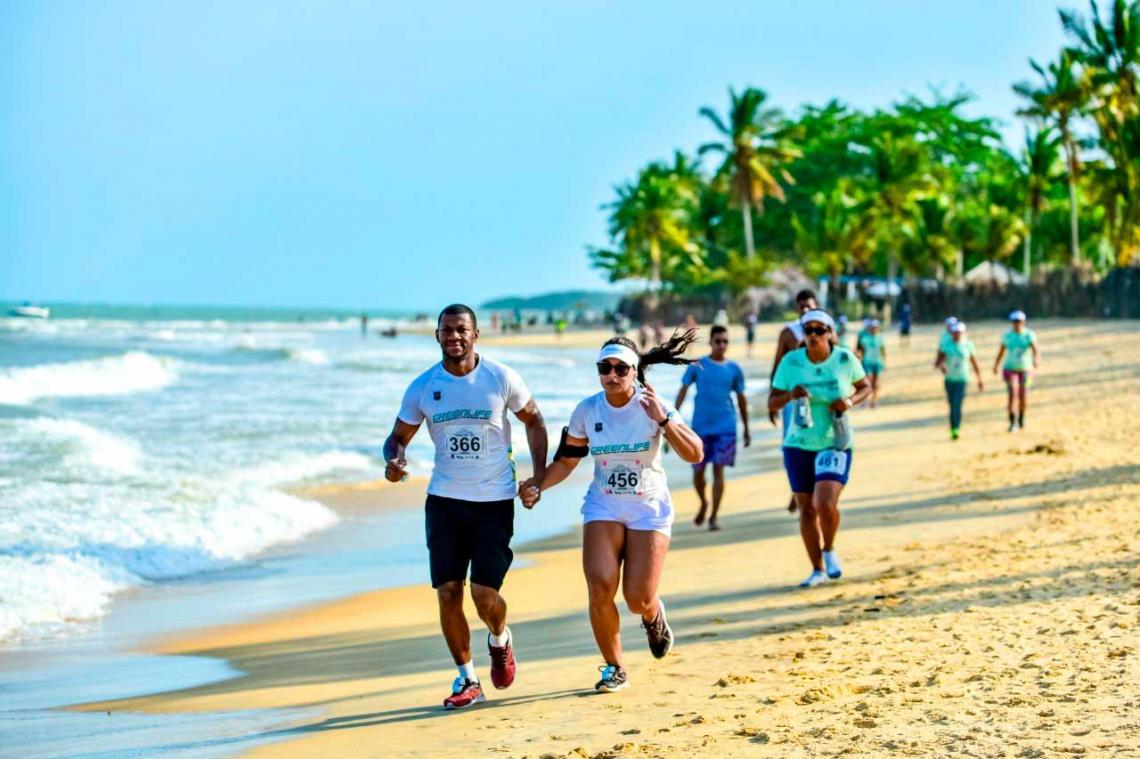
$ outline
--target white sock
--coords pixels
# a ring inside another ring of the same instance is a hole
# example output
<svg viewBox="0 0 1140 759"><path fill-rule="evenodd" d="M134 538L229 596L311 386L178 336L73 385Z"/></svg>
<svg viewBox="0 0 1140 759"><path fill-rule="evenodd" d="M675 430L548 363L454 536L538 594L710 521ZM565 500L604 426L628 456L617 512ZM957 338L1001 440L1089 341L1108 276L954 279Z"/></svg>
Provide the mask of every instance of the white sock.
<svg viewBox="0 0 1140 759"><path fill-rule="evenodd" d="M469 681L478 682L478 678L472 662L468 661L467 663L457 666L459 676Z"/></svg>
<svg viewBox="0 0 1140 759"><path fill-rule="evenodd" d="M510 631L508 626L505 626L501 635L489 634L489 641L490 645L499 648L505 647L510 642Z"/></svg>

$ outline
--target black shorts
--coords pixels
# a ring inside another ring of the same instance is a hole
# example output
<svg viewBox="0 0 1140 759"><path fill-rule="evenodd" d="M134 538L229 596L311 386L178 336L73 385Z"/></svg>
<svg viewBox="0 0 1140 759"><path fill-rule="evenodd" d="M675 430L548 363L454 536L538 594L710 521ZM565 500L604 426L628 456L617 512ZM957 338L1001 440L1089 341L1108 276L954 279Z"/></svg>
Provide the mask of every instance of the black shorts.
<svg viewBox="0 0 1140 759"><path fill-rule="evenodd" d="M475 502L437 496L429 494L426 501L426 534L432 586L436 588L450 581L466 581L469 565L471 582L499 590L513 559L510 543L513 533L514 499L486 502Z"/></svg>

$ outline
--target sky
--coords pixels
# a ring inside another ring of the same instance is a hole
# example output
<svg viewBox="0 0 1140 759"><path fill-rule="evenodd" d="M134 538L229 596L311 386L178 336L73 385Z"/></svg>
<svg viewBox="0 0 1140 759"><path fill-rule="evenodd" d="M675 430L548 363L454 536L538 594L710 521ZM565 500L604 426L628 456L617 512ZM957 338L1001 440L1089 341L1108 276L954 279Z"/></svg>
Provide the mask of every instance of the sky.
<svg viewBox="0 0 1140 759"><path fill-rule="evenodd" d="M834 97L861 108L886 106L905 95L970 88L978 97L970 112L1002 118L1011 141L1020 134L1010 84L1031 77L1028 58L1051 59L1064 41L1054 5L1046 0L834 0L640 3L585 0L538 2L163 1L6 0L0 4L0 300L418 309L454 301L478 303L496 296L613 287L589 265L585 246L606 244L604 205L618 182L679 147L692 151L714 134L697 112L704 104L725 111L728 87L759 86L787 112Z"/></svg>

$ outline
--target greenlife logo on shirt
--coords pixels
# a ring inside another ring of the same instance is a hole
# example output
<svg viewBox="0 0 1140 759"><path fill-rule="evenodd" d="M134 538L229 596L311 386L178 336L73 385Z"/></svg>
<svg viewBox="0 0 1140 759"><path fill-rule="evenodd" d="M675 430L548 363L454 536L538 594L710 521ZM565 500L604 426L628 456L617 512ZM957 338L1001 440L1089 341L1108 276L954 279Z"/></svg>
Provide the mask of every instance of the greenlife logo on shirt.
<svg viewBox="0 0 1140 759"><path fill-rule="evenodd" d="M595 456L613 454L636 453L650 450L650 441L638 443L625 443L591 447L591 454Z"/></svg>
<svg viewBox="0 0 1140 759"><path fill-rule="evenodd" d="M489 420L492 416L492 410L487 410L458 409L433 415L432 420L433 423L438 423L461 419Z"/></svg>

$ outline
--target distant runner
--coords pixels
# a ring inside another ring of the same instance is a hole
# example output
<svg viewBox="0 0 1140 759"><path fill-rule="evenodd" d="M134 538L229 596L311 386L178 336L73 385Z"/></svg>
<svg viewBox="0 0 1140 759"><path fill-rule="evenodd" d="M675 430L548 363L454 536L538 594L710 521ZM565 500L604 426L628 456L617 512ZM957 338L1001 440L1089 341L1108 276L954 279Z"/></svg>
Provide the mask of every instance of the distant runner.
<svg viewBox="0 0 1140 759"><path fill-rule="evenodd" d="M1040 356L1035 334L1032 330L1026 327L1026 314L1020 310L1015 310L1010 315L1011 330L1003 336L1002 343L994 363L993 372L997 374L999 364L1003 366L1002 376L1007 385L1007 407L1010 432L1024 428L1028 388L1031 383L1033 370L1038 368ZM1002 365L1003 355L1006 361Z"/></svg>
<svg viewBox="0 0 1140 759"><path fill-rule="evenodd" d="M693 522L700 527L708 514L709 530L720 530L717 519L725 487L724 472L725 466L734 466L736 450L736 415L738 411L742 422L744 447L750 446L751 441L743 372L738 364L726 358L729 341L728 329L722 326L713 326L710 331L711 353L687 367L682 379L682 386L676 398L676 409L682 409L690 385L696 384L697 389L692 428L701 438L704 450L704 458L693 466L693 483L702 504ZM710 463L713 467L712 509L709 514L706 490L705 469ZM735 407L732 398L734 393L737 401Z"/></svg>
<svg viewBox="0 0 1140 759"><path fill-rule="evenodd" d="M750 310L746 315L744 319L744 324L746 332L746 357L751 358L755 341L757 322L758 324L758 318L755 312Z"/></svg>
<svg viewBox="0 0 1140 759"><path fill-rule="evenodd" d="M899 323L900 345L904 347L909 347L911 330L911 307L908 302L902 304L899 310Z"/></svg>
<svg viewBox="0 0 1140 759"><path fill-rule="evenodd" d="M871 319L867 324L866 332L860 334L856 347L856 353L861 360L863 368L870 381L871 390L870 405L871 409L877 407L880 380L880 376L885 369L886 351L884 340L880 332L880 323L878 319Z"/></svg>
<svg viewBox="0 0 1140 759"><path fill-rule="evenodd" d="M415 379L406 391L393 431L384 443L387 479L395 483L407 478L405 449L425 421L436 450L432 477L427 488L426 533L432 586L437 592L442 632L459 672L443 708L460 709L486 700L472 661L469 629L463 606L463 588L470 567L471 593L478 615L487 624L492 681L496 688L509 688L517 673L511 632L506 623L506 604L499 591L514 556L510 546L513 528L516 483L508 410L524 424L537 479L544 475L548 438L543 418L526 385L514 370L476 353L475 346L479 336L475 314L468 306L457 304L446 307L438 316L436 338L442 350L442 360Z"/></svg>
<svg viewBox="0 0 1140 759"><path fill-rule="evenodd" d="M554 459L538 485L525 483L520 492L524 505L533 505L541 493L566 479L585 455L593 455L594 475L583 504L583 566L589 594L589 613L595 639L604 661L595 690L602 693L620 690L629 683L623 663L619 612L613 601L620 583L629 611L640 615L652 656L663 659L673 647L674 637L657 591L670 540L674 511L661 456L665 439L684 461L696 464L703 456L700 438L686 426L676 411L663 402L644 378L645 369L656 363L687 364L682 354L696 337L691 329L640 355L631 340L619 337L606 341L599 352L596 365L603 391L583 400L574 411Z"/></svg>
<svg viewBox="0 0 1140 759"><path fill-rule="evenodd" d="M798 292L795 297L795 306L798 315L796 319L786 324L779 334L776 351L770 375L770 381L775 375L783 356L801 346L804 339L803 328L798 317L807 311L818 308L817 298L814 292L808 288ZM791 411L790 407L784 407L781 416L782 435L786 439L791 427ZM778 412L769 407L769 419L772 424L776 424L776 416ZM789 501L788 510L793 513L798 506L794 496Z"/></svg>
<svg viewBox="0 0 1140 759"><path fill-rule="evenodd" d="M950 410L950 431L952 440L958 440L961 425L963 405L969 379L969 369L972 367L977 379L978 392L984 392L984 386L981 369L977 360L977 351L973 343L965 335L967 328L964 322L956 320L950 328L952 338L947 345L940 346L935 366L945 374L945 388Z"/></svg>
<svg viewBox="0 0 1140 759"><path fill-rule="evenodd" d="M849 410L870 394L871 389L860 363L852 351L832 345L831 338L835 326L831 316L823 310L813 310L802 315L806 346L787 354L780 363L772 383L769 406L773 413L787 406L793 407L793 425L783 444L784 465L800 512L800 531L813 571L800 587L812 587L841 576L843 571L833 545L841 522L837 503L850 474L852 457Z"/></svg>

